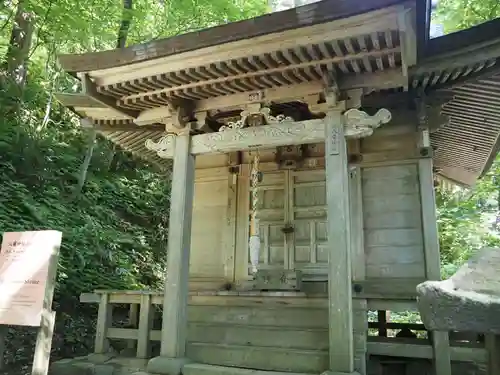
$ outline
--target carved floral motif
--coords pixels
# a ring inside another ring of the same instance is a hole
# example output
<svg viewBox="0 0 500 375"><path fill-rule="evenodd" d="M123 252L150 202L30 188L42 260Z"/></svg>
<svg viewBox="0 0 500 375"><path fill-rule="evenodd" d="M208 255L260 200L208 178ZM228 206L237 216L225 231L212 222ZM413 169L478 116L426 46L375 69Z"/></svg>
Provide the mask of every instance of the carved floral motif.
<svg viewBox="0 0 500 375"><path fill-rule="evenodd" d="M172 152L175 142L176 135L169 133L160 138L157 142L150 139L145 140L145 146L148 150L156 152L160 158L172 158Z"/></svg>
<svg viewBox="0 0 500 375"><path fill-rule="evenodd" d="M220 127L219 132L223 132L228 130L241 129L245 127L249 126L249 120L253 117L258 116L263 118L263 122L262 125L267 125L280 123L288 121L294 121L293 117L283 115L281 114L277 116L272 116L270 108L266 107L262 107L258 112L253 112L245 110L240 113L240 120L228 122L228 124Z"/></svg>

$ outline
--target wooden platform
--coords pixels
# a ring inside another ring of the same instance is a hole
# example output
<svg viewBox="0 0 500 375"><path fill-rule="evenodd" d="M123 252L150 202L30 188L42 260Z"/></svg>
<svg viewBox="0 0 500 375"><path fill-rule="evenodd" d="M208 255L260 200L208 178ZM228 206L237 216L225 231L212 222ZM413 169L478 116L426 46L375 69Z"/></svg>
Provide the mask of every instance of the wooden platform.
<svg viewBox="0 0 500 375"><path fill-rule="evenodd" d="M209 375L217 372L238 374L242 371L301 373L321 373L328 368L328 299L324 293L309 294L302 292L208 291L192 291L190 295L188 314L188 335L187 356L199 365L190 365L188 372L192 374L205 373ZM368 336L368 308L380 306L383 302L375 299L367 304L364 299L353 299L354 311L353 316L356 350L367 354L373 366L382 366L388 358L403 363L419 362L432 363L433 351L430 340ZM132 347L136 348L138 357L149 358L154 355L151 351L151 344L160 341L161 331L153 328L145 314L141 313L135 328L116 328L107 323L98 324L104 331L97 337L96 348L104 348L108 340L122 340L132 343ZM153 306L162 304L164 295L160 292L148 291L101 291L81 295L81 302L96 303L105 299L109 305L120 304L136 305L135 313L153 311ZM475 362L487 363L488 357L484 344L478 343L451 341L451 360L455 363ZM401 329L405 324L389 323L389 329ZM402 309L408 307L410 300L401 300ZM413 324L410 328L424 330L423 325ZM362 368L361 357L357 357L356 368ZM389 301L393 307L397 307L397 300ZM376 323L370 323L370 327L374 328ZM240 368L247 368L255 370L244 370ZM148 303L149 307L141 304Z"/></svg>

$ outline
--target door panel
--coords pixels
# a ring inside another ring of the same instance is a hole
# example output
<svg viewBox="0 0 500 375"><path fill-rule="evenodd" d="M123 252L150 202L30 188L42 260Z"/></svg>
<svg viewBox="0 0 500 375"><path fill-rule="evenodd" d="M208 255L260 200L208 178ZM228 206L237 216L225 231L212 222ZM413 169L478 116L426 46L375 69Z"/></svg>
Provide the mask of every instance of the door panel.
<svg viewBox="0 0 500 375"><path fill-rule="evenodd" d="M258 187L258 194L257 217L259 221L259 233L261 241L261 249L259 259L259 269L298 269L303 271L305 278L326 276L326 267L328 260L326 227L326 195L325 174L324 170L305 170L301 171L279 170L280 171L264 172L262 181ZM293 227L293 232L285 234L282 229L287 225Z"/></svg>
<svg viewBox="0 0 500 375"><path fill-rule="evenodd" d="M263 181L258 185L258 193L257 216L259 227L259 233L261 242L259 258L259 269L283 269L286 265L286 247L285 236L282 229L286 220L286 194L285 173L281 171L263 173Z"/></svg>
<svg viewBox="0 0 500 375"><path fill-rule="evenodd" d="M292 176L289 180L289 188L293 193L293 197L290 209L290 221L294 227L293 256L293 263L295 268L303 271L305 278L326 273L327 258L326 245L326 195L325 174L324 170L305 170L291 172Z"/></svg>

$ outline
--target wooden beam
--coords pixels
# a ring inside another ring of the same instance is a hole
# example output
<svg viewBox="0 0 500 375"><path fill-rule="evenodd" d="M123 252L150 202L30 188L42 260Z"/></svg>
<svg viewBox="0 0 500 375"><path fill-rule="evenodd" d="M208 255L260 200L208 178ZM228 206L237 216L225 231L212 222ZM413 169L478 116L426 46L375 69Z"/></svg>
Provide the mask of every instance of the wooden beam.
<svg viewBox="0 0 500 375"><path fill-rule="evenodd" d="M188 90L193 90L206 86L224 84L235 80L261 77L289 71L293 71L310 67L336 63L352 60L359 60L363 58L380 57L393 53L400 53L400 47L396 47L366 52L361 52L349 55L338 56L330 57L319 60L306 61L298 63L242 73L228 76L193 82L182 85L159 89L145 93L134 94L127 97L128 101L152 95L161 95L174 94L179 91Z"/></svg>
<svg viewBox="0 0 500 375"><path fill-rule="evenodd" d="M109 108L109 107L91 97L91 96L80 93L56 93L54 96L60 103L67 107L93 108Z"/></svg>
<svg viewBox="0 0 500 375"><path fill-rule="evenodd" d="M242 108L249 104L263 102L272 102L303 101L304 97L321 93L324 89L321 81L309 82L235 94L222 96L196 101L195 115L205 113L213 110ZM407 81L400 69L392 69L382 72L355 74L350 74L342 76L339 82L340 88L344 90L363 87L380 89L406 86ZM64 105L74 109L82 116L91 117L96 120L101 120L99 112L107 109L109 113L104 111L102 115L108 119L113 117L113 112L117 111L128 118L130 118L129 114L124 113L122 108L118 110L88 95L59 93L55 97ZM137 131L146 130L143 126L160 123L168 125L173 122L173 114L170 108L165 106L145 110L140 113L134 122L137 127ZM127 97L115 102L115 107L119 107L128 101ZM127 130L135 130L131 122L131 126L123 125Z"/></svg>
<svg viewBox="0 0 500 375"><path fill-rule="evenodd" d="M326 119L316 119L297 122L287 121L274 123L270 125L250 127L239 129L230 129L219 132L209 133L192 136L191 153L194 155L214 153L225 153L260 148L272 148L282 146L302 145L323 142L325 138ZM381 109L372 117L359 110L351 109L343 114L345 127L342 131L342 137L349 138L358 138L373 134L373 129L389 121L391 114L387 110ZM170 133L158 142L146 140L146 149L160 153L162 158L172 158L174 154L173 149L176 136Z"/></svg>
<svg viewBox="0 0 500 375"><path fill-rule="evenodd" d="M354 280L352 284L354 292L354 298L381 299L406 300L416 300L416 286L426 280L423 278L371 278L366 280Z"/></svg>
<svg viewBox="0 0 500 375"><path fill-rule="evenodd" d="M323 91L323 82L319 80L303 83L283 86L234 94L215 97L196 101L195 112L202 112L206 111L242 108L248 104L257 103L304 101L304 97L322 93ZM400 69L390 69L382 72L378 72L358 74L349 74L341 76L339 82L339 86L340 90L347 90L360 88L383 89L402 87L406 86L408 82L407 78L403 75ZM172 113L169 107L163 106L142 111L136 121L137 124L142 125L159 122L164 123L172 122ZM118 104L125 105L132 100L150 95L152 93L143 93L125 97L119 100ZM179 86L177 89L183 88L183 86Z"/></svg>
<svg viewBox="0 0 500 375"><path fill-rule="evenodd" d="M398 14L398 25L400 36L402 52L401 51L402 61L402 73L405 78L406 76L406 82L405 89L408 90L408 69L417 63L417 58L416 13L416 6L404 9L404 7Z"/></svg>
<svg viewBox="0 0 500 375"><path fill-rule="evenodd" d="M324 120L319 119L299 122L286 122L277 124L255 127L249 127L241 129L234 129L221 132L203 134L192 136L191 149L191 153L195 155L213 153L225 153L263 147L275 147L288 145L309 144L320 142L324 140ZM177 136L170 135L163 138L160 142L156 143L147 141L146 146L150 151L162 152L162 158L173 158L175 143Z"/></svg>
<svg viewBox="0 0 500 375"><path fill-rule="evenodd" d="M132 118L136 118L139 114L139 111L124 108L120 108L116 103L116 100L113 98L102 94L98 92L96 84L91 80L88 74L83 74L82 78L81 76L82 82L83 92L94 99L96 101L107 107L118 111Z"/></svg>
<svg viewBox="0 0 500 375"><path fill-rule="evenodd" d="M324 138L324 134L325 124L323 119L298 122L287 122L263 126L231 130L215 133L198 135L193 137L191 152L196 155L217 152L225 153L235 151L241 151L255 148L266 147L275 147L289 145L309 144L321 142Z"/></svg>
<svg viewBox="0 0 500 375"><path fill-rule="evenodd" d="M367 73L342 75L338 77L338 86L341 91L352 89L361 88L375 89L380 90L384 89L404 87L408 84L408 78L405 76L400 68L387 69L389 70Z"/></svg>
<svg viewBox="0 0 500 375"><path fill-rule="evenodd" d="M241 108L246 105L254 103L278 101L290 101L297 100L305 96L319 93L323 90L321 81L311 82L265 89L229 95L215 97L196 101L195 113L203 112L220 109L229 108ZM142 111L136 121L139 125L143 125L157 122L166 123L171 121L172 115L170 108L166 106L163 106ZM129 97L124 97L119 103L126 103Z"/></svg>
<svg viewBox="0 0 500 375"><path fill-rule="evenodd" d="M464 67L479 63L483 63L487 60L497 58L500 54L500 40L488 41L481 44L474 45L448 53L440 55L437 55L422 61L419 65L411 69L411 75L419 75L421 74L444 70L451 71L456 68Z"/></svg>
<svg viewBox="0 0 500 375"><path fill-rule="evenodd" d="M111 120L108 124L104 121L98 121L88 118L81 118L80 121L80 125L84 128L92 128L100 132L113 132L117 131L132 132L157 131L165 132L165 127L159 124L155 124L140 126L131 121L123 122L117 122L114 125Z"/></svg>

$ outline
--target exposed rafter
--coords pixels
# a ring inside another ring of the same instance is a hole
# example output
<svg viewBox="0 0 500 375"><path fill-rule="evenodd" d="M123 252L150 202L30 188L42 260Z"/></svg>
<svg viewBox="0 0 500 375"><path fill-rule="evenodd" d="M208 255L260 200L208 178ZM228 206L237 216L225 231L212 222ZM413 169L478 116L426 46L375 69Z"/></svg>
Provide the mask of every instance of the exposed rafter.
<svg viewBox="0 0 500 375"><path fill-rule="evenodd" d="M91 80L88 74L83 74L81 78L82 81L83 93L91 97L96 101L107 107L111 108L132 118L136 118L140 112L138 111L124 108L120 107L116 104L116 100L111 97L101 94L98 90L95 83Z"/></svg>

